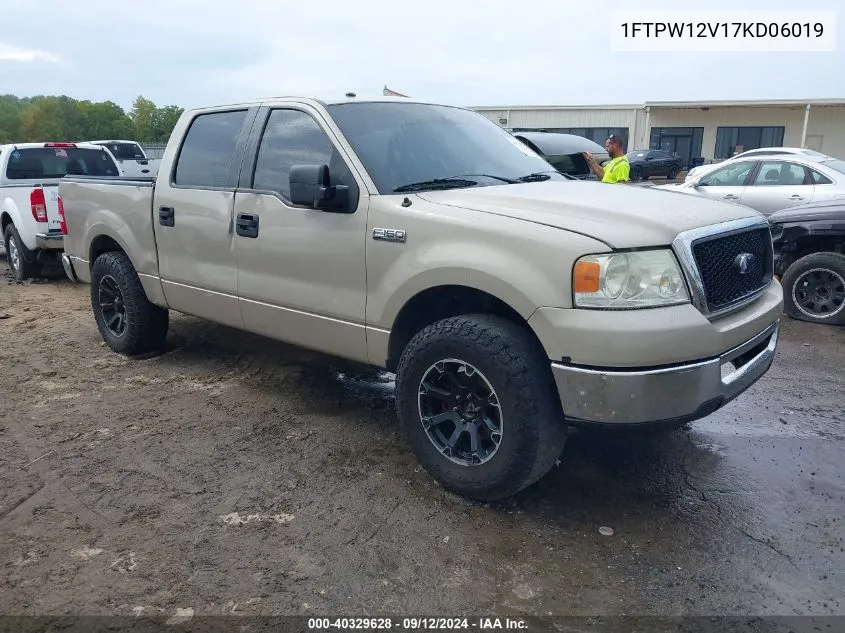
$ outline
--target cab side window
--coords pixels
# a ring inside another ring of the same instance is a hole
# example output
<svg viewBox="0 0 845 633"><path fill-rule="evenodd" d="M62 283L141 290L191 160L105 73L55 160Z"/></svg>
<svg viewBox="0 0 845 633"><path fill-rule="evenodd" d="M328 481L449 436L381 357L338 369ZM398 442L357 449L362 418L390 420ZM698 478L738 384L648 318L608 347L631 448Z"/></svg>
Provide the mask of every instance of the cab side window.
<svg viewBox="0 0 845 633"><path fill-rule="evenodd" d="M187 187L214 188L231 186L230 170L238 139L247 115L247 110L208 113L197 116L192 122L180 150L174 173L174 184Z"/></svg>
<svg viewBox="0 0 845 633"><path fill-rule="evenodd" d="M350 199L354 205L358 195L356 183L346 163L332 142L317 122L308 114L302 111L290 109L277 109L270 112L261 140L254 172L252 189L278 193L285 202L290 202L289 176L291 167L295 165L329 165L331 185L346 185L350 187Z"/></svg>

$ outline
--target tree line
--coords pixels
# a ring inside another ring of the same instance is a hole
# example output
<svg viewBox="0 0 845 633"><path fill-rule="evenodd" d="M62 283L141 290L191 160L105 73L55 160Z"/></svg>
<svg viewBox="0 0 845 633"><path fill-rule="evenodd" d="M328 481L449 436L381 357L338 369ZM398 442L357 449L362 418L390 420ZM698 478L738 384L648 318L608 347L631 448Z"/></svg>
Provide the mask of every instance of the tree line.
<svg viewBox="0 0 845 633"><path fill-rule="evenodd" d="M161 107L143 96L138 96L128 112L112 101L96 102L74 99L67 96L45 96L21 97L7 94L0 96L0 143L54 141L78 141L108 139L124 139L152 143L165 143L184 109L173 105Z"/></svg>

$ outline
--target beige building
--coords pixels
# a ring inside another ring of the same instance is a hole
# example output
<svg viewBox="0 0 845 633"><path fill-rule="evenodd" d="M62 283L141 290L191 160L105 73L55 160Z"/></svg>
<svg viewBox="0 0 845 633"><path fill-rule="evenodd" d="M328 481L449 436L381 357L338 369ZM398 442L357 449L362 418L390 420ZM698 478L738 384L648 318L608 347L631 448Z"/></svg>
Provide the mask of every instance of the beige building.
<svg viewBox="0 0 845 633"><path fill-rule="evenodd" d="M473 108L510 131L541 130L571 133L589 137L601 144L610 133L624 136L630 149L661 149L676 153L689 164L697 159L708 163L726 158L740 151L771 146L808 147L839 158L845 157L845 99L801 100L682 102L648 102L642 105L477 107Z"/></svg>

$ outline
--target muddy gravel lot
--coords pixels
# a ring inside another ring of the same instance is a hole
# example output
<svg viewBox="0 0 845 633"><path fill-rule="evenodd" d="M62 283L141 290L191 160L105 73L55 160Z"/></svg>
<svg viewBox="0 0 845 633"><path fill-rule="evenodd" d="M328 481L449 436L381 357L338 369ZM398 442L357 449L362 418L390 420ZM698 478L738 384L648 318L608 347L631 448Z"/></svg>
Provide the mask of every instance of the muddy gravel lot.
<svg viewBox="0 0 845 633"><path fill-rule="evenodd" d="M559 467L533 487L501 506L476 504L444 492L418 465L398 437L392 401L392 376L190 318L174 314L166 354L130 361L103 346L91 314L86 287L56 278L15 285L0 260L0 389L0 613L114 615L231 614L626 614L845 615L845 378L845 330L786 321L779 353L771 372L740 400L685 430L662 435L597 432L577 434L568 444Z"/></svg>

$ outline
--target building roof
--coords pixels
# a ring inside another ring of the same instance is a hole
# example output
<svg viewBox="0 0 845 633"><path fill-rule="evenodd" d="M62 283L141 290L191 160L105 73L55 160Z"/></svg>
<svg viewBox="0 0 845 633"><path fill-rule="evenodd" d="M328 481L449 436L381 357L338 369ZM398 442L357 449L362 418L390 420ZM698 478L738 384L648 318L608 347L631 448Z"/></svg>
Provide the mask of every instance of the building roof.
<svg viewBox="0 0 845 633"><path fill-rule="evenodd" d="M605 105L532 105L474 106L470 109L477 111L520 111L543 110L623 110L640 109L644 107L642 104L614 105Z"/></svg>
<svg viewBox="0 0 845 633"><path fill-rule="evenodd" d="M517 105L483 106L471 107L477 111L521 111L544 110L630 110L642 109L646 107L657 108L691 108L734 107L803 107L807 105L816 106L845 106L845 98L823 98L813 99L804 99L748 100L685 101L650 101L640 104L598 105Z"/></svg>
<svg viewBox="0 0 845 633"><path fill-rule="evenodd" d="M715 107L804 107L808 105L815 106L838 106L845 105L845 98L822 98L820 99L786 99L764 100L729 100L698 102L652 101L646 102L645 106L660 108L692 108Z"/></svg>

